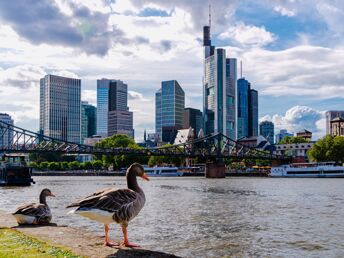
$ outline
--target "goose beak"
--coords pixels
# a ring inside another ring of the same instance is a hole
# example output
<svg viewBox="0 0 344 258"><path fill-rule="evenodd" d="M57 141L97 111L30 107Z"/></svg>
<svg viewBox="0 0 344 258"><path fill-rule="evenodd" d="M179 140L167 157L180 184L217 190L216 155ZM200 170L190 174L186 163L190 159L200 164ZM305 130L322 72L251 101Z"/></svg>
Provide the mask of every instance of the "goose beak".
<svg viewBox="0 0 344 258"><path fill-rule="evenodd" d="M49 195L52 197L57 197L52 193Z"/></svg>
<svg viewBox="0 0 344 258"><path fill-rule="evenodd" d="M141 176L144 180L149 181L149 176L148 178L147 173L146 175L145 173Z"/></svg>

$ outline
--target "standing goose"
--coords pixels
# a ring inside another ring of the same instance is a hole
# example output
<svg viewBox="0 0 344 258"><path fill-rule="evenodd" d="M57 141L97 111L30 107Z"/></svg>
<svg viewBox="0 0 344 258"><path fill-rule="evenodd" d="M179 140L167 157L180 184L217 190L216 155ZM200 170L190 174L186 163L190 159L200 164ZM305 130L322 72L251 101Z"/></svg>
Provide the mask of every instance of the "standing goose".
<svg viewBox="0 0 344 258"><path fill-rule="evenodd" d="M103 224L104 224L105 237L104 246L117 246L120 244L109 242L108 234L109 228L108 224L116 222L121 225L124 238L124 245L127 247L140 247L137 245L129 242L127 234L127 226L130 220L137 216L145 203L145 196L143 191L138 185L136 177L139 176L149 182L149 177L145 174L144 169L140 164L134 163L127 169L126 176L128 189L119 189L109 188L97 191L95 193L67 206L67 208L74 207L78 207L71 213L76 213L80 215Z"/></svg>
<svg viewBox="0 0 344 258"><path fill-rule="evenodd" d="M40 194L39 199L39 203L36 203L24 204L17 208L17 210L12 214L16 219L19 225L30 224L47 224L51 222L52 216L49 206L47 205L46 198L48 196L55 197L55 195L48 189L43 189Z"/></svg>

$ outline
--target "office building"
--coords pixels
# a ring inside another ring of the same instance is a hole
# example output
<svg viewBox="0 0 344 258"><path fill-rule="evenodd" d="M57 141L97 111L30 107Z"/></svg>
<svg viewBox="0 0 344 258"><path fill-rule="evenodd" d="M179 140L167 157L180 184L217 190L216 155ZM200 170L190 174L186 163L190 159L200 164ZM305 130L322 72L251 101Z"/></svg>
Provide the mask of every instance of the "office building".
<svg viewBox="0 0 344 258"><path fill-rule="evenodd" d="M331 126L331 120L335 119L336 117L340 117L344 118L344 111L336 110L331 110L333 111L328 111L325 113L326 121L326 134L328 134L332 135Z"/></svg>
<svg viewBox="0 0 344 258"><path fill-rule="evenodd" d="M237 112L238 110L237 117L238 115L237 122L237 133L238 139L245 137L258 136L258 92L251 88L251 84L244 78L240 78L237 82L237 99L238 97L237 106Z"/></svg>
<svg viewBox="0 0 344 258"><path fill-rule="evenodd" d="M305 129L302 130L296 133L296 136L299 137L306 139L304 140L309 140L309 142L312 138L312 132L309 131Z"/></svg>
<svg viewBox="0 0 344 258"><path fill-rule="evenodd" d="M13 144L13 131L11 130L7 130L3 132L1 132L0 137L0 147L5 146L3 147ZM14 122L10 115L9 115L5 113L0 113L0 122L3 122L9 125L14 125Z"/></svg>
<svg viewBox="0 0 344 258"><path fill-rule="evenodd" d="M185 108L184 111L183 124L183 128L186 129L190 128L190 127L194 129L194 136L196 139L198 135L200 130L203 126L203 116L202 112L198 109L190 108Z"/></svg>
<svg viewBox="0 0 344 258"><path fill-rule="evenodd" d="M248 124L249 136L258 136L258 91L253 89L250 89L249 92L248 97L249 95L249 102L248 100L249 106L249 111L248 113L249 117Z"/></svg>
<svg viewBox="0 0 344 258"><path fill-rule="evenodd" d="M81 108L81 142L84 143L84 139L92 136L96 134L96 107L92 105L85 101L82 101Z"/></svg>
<svg viewBox="0 0 344 258"><path fill-rule="evenodd" d="M288 133L286 129L281 129L279 133L277 135L276 133L275 139L275 143L277 144L287 136L294 136L293 134L289 133Z"/></svg>
<svg viewBox="0 0 344 258"><path fill-rule="evenodd" d="M81 113L81 99L80 101L81 93L81 79L70 78L53 75L46 75L45 77L40 79L40 133L50 137L65 141L80 143Z"/></svg>
<svg viewBox="0 0 344 258"><path fill-rule="evenodd" d="M169 81L163 81L161 84L161 88L156 92L155 105L155 113L156 132L159 136L159 139L165 142L173 142L178 130L183 128L183 119L185 103L185 94L183 90L179 84L176 80L171 80Z"/></svg>
<svg viewBox="0 0 344 258"><path fill-rule="evenodd" d="M120 110L113 110L108 112L108 135L110 136L119 134L123 134L127 135L132 138L134 138L133 119L133 112Z"/></svg>
<svg viewBox="0 0 344 258"><path fill-rule="evenodd" d="M226 50L219 48L217 49L211 45L210 26L203 26L204 73L203 80L203 108L204 126L205 134L216 133L222 133L233 139L236 139L236 77L237 72L236 59L232 58L226 58Z"/></svg>
<svg viewBox="0 0 344 258"><path fill-rule="evenodd" d="M265 137L268 141L270 144L274 144L274 124L270 121L264 121L259 124L259 135Z"/></svg>
<svg viewBox="0 0 344 258"><path fill-rule="evenodd" d="M116 134L126 134L132 138L134 134L133 125L133 113L129 111L128 104L128 85L119 80L102 79L97 81L97 134L103 137L107 137Z"/></svg>
<svg viewBox="0 0 344 258"><path fill-rule="evenodd" d="M332 136L344 136L344 119L342 117L338 116L339 117L336 117L330 121L330 131Z"/></svg>

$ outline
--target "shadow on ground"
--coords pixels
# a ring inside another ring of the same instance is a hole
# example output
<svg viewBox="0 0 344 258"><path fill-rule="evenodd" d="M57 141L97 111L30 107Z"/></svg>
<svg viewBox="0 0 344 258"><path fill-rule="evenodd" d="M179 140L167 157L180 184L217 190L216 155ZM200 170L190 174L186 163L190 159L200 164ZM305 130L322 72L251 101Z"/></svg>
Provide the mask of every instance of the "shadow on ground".
<svg viewBox="0 0 344 258"><path fill-rule="evenodd" d="M170 254L168 254L161 252L147 250L141 249L121 249L117 251L116 254L105 256L108 258L135 258L139 257L144 258L180 258L180 257Z"/></svg>

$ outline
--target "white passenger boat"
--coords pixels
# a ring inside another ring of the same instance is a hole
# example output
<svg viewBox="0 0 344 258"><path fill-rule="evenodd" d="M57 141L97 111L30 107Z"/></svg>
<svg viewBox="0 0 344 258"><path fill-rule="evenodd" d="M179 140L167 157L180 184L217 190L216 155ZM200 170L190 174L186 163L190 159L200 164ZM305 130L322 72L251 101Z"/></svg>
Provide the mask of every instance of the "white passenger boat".
<svg viewBox="0 0 344 258"><path fill-rule="evenodd" d="M158 178L159 176L166 177L174 177L183 176L183 172L178 171L178 168L176 167L145 167L144 169L147 175L151 177L157 176Z"/></svg>
<svg viewBox="0 0 344 258"><path fill-rule="evenodd" d="M344 177L344 166L335 166L333 162L329 162L327 163L303 163L284 165L277 167L272 167L270 175L272 177L289 177L296 178L294 177L311 178L318 178L316 177L325 178L335 178Z"/></svg>

